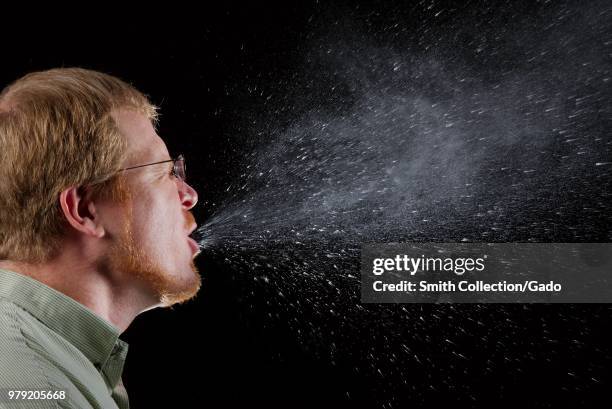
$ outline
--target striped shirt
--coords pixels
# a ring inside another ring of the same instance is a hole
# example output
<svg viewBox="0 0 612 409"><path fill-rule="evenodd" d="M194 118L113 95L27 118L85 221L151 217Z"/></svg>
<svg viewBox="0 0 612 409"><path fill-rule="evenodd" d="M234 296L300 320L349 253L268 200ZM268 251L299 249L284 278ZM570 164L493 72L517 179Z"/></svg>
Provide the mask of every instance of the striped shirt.
<svg viewBox="0 0 612 409"><path fill-rule="evenodd" d="M0 269L0 408L33 408L125 409L129 407L127 394L121 380L128 345L118 338L119 330L78 302L36 280L20 274ZM58 399L42 399L40 392L57 392ZM17 396L28 396L34 399L15 399L15 391L28 391ZM62 399L61 391L65 392Z"/></svg>

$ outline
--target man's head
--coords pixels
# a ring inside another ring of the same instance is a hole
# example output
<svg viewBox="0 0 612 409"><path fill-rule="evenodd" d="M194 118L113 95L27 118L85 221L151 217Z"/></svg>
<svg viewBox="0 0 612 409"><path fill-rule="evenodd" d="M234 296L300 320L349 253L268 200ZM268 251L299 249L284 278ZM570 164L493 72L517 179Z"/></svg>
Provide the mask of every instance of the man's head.
<svg viewBox="0 0 612 409"><path fill-rule="evenodd" d="M201 281L193 264L194 248L186 237L196 226L189 210L197 203L197 194L190 186L172 175L172 162L122 170L126 168L170 159L166 146L155 131L156 109L139 91L117 78L97 72L81 69L56 69L27 75L6 88L0 95L0 230L0 259L33 264L45 263L59 256L70 246L77 249L114 282L138 285L165 304L182 301L195 295Z"/></svg>

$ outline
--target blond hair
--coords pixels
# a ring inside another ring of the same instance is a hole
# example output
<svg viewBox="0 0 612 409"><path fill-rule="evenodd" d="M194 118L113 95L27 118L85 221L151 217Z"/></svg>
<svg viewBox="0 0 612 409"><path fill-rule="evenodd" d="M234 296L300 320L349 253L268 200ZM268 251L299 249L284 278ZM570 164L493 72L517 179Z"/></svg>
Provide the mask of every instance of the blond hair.
<svg viewBox="0 0 612 409"><path fill-rule="evenodd" d="M117 175L127 156L127 142L120 133L111 114L118 109L133 109L144 114L155 123L157 118L157 110L144 95L130 85L110 75L79 68L62 68L28 74L4 89L0 95L0 259L30 262L43 262L57 255L66 223L59 204L59 194L68 187L95 185L98 193L114 195L119 185Z"/></svg>

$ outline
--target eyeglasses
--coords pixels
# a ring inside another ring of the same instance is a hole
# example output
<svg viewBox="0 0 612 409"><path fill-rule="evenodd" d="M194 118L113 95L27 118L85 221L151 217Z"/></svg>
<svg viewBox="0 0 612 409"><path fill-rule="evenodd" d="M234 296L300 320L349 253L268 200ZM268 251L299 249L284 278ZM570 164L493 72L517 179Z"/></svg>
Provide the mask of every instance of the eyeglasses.
<svg viewBox="0 0 612 409"><path fill-rule="evenodd" d="M124 171L143 167L148 166L171 162L173 162L172 174L180 180L185 182L186 178L186 172L185 159L182 154L177 157L173 159L150 163L139 165L121 169L120 171Z"/></svg>

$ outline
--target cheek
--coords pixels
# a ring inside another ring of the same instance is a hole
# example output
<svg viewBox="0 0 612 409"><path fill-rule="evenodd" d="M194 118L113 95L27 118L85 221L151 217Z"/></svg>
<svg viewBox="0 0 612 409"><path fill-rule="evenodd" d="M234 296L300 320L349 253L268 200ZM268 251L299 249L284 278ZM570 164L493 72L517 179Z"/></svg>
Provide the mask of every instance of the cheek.
<svg viewBox="0 0 612 409"><path fill-rule="evenodd" d="M133 207L133 226L132 226L135 239L141 242L153 239L161 234L160 224L163 220L163 216L159 211L158 204L153 200L143 199L140 204Z"/></svg>
<svg viewBox="0 0 612 409"><path fill-rule="evenodd" d="M173 240L175 241L182 228L180 217L180 207L177 208L176 204L169 202L167 198L158 197L156 198L152 197L146 202L146 205L140 207L134 215L135 227L135 232L142 240L149 241L148 246L156 247L156 244L167 246L169 241Z"/></svg>

